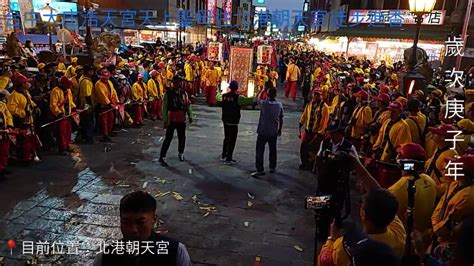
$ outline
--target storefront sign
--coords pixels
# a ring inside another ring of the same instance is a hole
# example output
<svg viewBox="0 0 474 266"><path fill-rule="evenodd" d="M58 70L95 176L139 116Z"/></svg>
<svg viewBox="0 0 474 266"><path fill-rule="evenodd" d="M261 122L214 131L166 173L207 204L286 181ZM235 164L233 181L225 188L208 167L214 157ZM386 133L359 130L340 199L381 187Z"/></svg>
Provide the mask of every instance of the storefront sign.
<svg viewBox="0 0 474 266"><path fill-rule="evenodd" d="M207 3L207 12L209 12L209 22L210 24L214 24L216 20L216 16L217 0L208 0Z"/></svg>
<svg viewBox="0 0 474 266"><path fill-rule="evenodd" d="M223 44L218 42L210 42L208 45L208 60L213 61L222 61Z"/></svg>
<svg viewBox="0 0 474 266"><path fill-rule="evenodd" d="M32 10L36 13L39 9L44 8L48 2L50 6L55 9L58 10L58 13L69 12L77 12L77 3L69 2L63 2L52 0L32 0L34 1L29 0L32 4L32 8L31 8L27 11L30 12ZM11 0L10 2L10 6L12 11L20 11L19 4L19 0Z"/></svg>
<svg viewBox="0 0 474 266"><path fill-rule="evenodd" d="M18 0L18 3L20 15L21 18L25 18L25 21L27 21L30 23L22 23L23 28L24 26L23 30L25 30L25 28L35 28L36 26L35 20L33 19L32 14L26 14L32 11L32 1L30 0Z"/></svg>
<svg viewBox="0 0 474 266"><path fill-rule="evenodd" d="M408 10L350 10L349 13L348 23L353 24L416 24L415 15ZM443 25L446 13L446 10L434 10L429 14L423 15L423 25Z"/></svg>
<svg viewBox="0 0 474 266"><path fill-rule="evenodd" d="M224 19L224 24L231 25L232 23L232 0L224 0L223 7L224 13L223 15Z"/></svg>
<svg viewBox="0 0 474 266"><path fill-rule="evenodd" d="M8 25L10 23L7 23L7 16L10 12L10 8L9 1L7 0L0 0L0 34L4 36L9 34L13 31L13 27Z"/></svg>

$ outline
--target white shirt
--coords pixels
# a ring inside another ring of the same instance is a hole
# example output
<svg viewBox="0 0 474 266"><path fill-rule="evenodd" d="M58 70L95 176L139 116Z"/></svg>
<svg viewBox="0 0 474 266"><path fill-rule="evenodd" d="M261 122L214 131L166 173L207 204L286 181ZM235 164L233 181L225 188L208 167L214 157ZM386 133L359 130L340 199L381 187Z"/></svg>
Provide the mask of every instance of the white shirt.
<svg viewBox="0 0 474 266"><path fill-rule="evenodd" d="M344 142L345 138L342 138L341 142L337 144L332 143L332 139L331 142L332 146L331 151L332 153L336 153L336 152L340 145ZM317 156L321 156L323 152L323 147L324 141L322 141L320 145L320 147ZM357 154L357 153L356 149L354 145L351 145L351 152L355 154Z"/></svg>

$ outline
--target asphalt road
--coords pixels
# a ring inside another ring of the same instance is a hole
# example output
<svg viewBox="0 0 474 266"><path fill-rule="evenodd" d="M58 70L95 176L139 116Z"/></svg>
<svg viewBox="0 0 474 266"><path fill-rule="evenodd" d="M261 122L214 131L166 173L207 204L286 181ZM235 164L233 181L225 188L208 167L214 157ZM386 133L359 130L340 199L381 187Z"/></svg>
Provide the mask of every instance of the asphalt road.
<svg viewBox="0 0 474 266"><path fill-rule="evenodd" d="M187 129L186 162L179 162L177 155L177 137L173 142L168 155L169 168L162 168L157 161L164 133L161 122L146 121L146 126L140 129L121 130L113 145L75 145L76 152L69 157L56 155L52 152L43 154L42 162L27 167L16 165L9 167L13 174L0 184L0 255L5 257L6 265L20 265L32 259L29 248L33 245L34 252L45 252L48 246L50 255L38 255L39 262L67 265L90 265L101 243L121 238L118 215L119 200L125 194L134 190L143 189L155 195L158 201L158 214L161 221L157 229L182 242L187 246L194 265L253 265L256 255L261 257L261 265L312 265L314 226L313 213L304 209L304 197L312 193L316 184L315 178L311 173L298 171L299 159L299 140L297 136L297 126L301 108L283 98L285 105L285 117L282 137L278 141L278 164L276 173L266 175L260 180L249 177L254 169L256 134L259 110L243 110L235 155L238 165L225 167L220 161L223 137L223 128L220 118L221 108L212 108L199 104L193 106L196 117L194 123ZM7 243L11 239L17 243L11 254ZM58 254L51 255L53 242ZM268 158L265 162L268 168Z"/></svg>

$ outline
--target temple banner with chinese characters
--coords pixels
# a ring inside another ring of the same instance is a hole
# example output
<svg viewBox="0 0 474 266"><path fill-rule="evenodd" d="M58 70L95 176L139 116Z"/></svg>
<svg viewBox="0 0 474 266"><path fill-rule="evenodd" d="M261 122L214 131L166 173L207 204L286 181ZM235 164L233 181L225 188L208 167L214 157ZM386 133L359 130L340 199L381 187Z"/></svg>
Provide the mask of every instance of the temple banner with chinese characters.
<svg viewBox="0 0 474 266"><path fill-rule="evenodd" d="M210 42L208 45L208 60L213 61L222 61L223 59L223 44L219 42Z"/></svg>
<svg viewBox="0 0 474 266"><path fill-rule="evenodd" d="M272 59L273 47L269 45L259 45L257 49L257 63L260 64L271 64Z"/></svg>
<svg viewBox="0 0 474 266"><path fill-rule="evenodd" d="M231 47L230 60L230 80L236 80L239 85L239 92L242 94L247 95L247 88L248 80L252 69L253 53L253 49L251 48Z"/></svg>
<svg viewBox="0 0 474 266"><path fill-rule="evenodd" d="M416 24L415 17L409 10L361 10L357 9L355 10L350 10L349 12L348 23L353 24ZM443 25L446 13L446 10L434 10L429 14L423 15L422 25Z"/></svg>

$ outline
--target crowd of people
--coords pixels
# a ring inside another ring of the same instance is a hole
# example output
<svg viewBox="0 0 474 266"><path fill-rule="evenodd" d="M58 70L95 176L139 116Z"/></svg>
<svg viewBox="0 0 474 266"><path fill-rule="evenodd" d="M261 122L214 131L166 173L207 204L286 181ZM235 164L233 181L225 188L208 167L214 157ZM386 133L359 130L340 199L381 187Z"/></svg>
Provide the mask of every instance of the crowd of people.
<svg viewBox="0 0 474 266"><path fill-rule="evenodd" d="M327 238L317 258L320 265L472 265L474 244L466 235L472 235L474 227L474 143L472 138L474 131L474 91L472 85L473 68L464 72L465 82L462 86L452 84L435 73L435 78L424 88L415 86L412 90L404 90L402 77L406 71L403 64L388 65L384 62L374 64L368 60L338 55L328 55L303 45L286 44L280 52L280 74L285 76L285 94L295 99L296 92L301 91L304 101L304 109L299 124L301 144L300 148L301 162L300 169L312 171L318 175L318 191L328 193L328 184L336 182L338 170L347 166L339 164L332 165L330 170L321 166L321 157L328 152L334 154L345 153L352 168L356 174L359 191L363 194L360 209L361 228L357 230L350 223L343 226L335 221L328 226L327 231L321 230L320 235ZM458 165L457 173L453 172L452 165ZM337 182L331 189L337 189Z"/></svg>
<svg viewBox="0 0 474 266"><path fill-rule="evenodd" d="M59 53L55 62L42 62L33 54L34 59L22 57L2 57L0 64L0 119L0 144L0 178L9 173L6 169L9 159L13 158L20 162L28 163L41 160L41 151L56 148L60 154L68 155L71 151L70 142L89 144L96 142L95 131L100 134L99 142L111 142L120 127L143 127L145 116L152 121L163 120L167 131L160 159L161 164L166 165L164 158L172 138L174 130L178 131L180 159L184 161L184 125L187 116L192 123L190 105L198 94L204 94L208 105L212 106L216 105L216 97L221 93L217 89L221 79L227 70L224 63L209 61L202 55L192 53L191 48L180 50L166 46L157 46L152 49L130 48L119 56L113 53L97 66L86 62L79 64L79 57L66 57ZM77 131L77 136L73 141L71 131ZM31 68L32 60L37 68ZM114 56L113 61L107 59Z"/></svg>
<svg viewBox="0 0 474 266"><path fill-rule="evenodd" d="M405 71L403 64L373 63L369 60L341 55L328 55L309 46L277 41L274 45L279 63L273 66L260 65L256 67L257 95L255 99L239 95L237 81L230 82L228 93L221 94L219 87L221 78L228 75L228 64L210 61L200 52L157 45L152 49L128 49L112 63L105 61L100 65L79 64L78 58L58 56L57 62L37 62L37 72L28 71L26 58L7 58L1 63L0 94L0 177L4 177L9 159L27 163L40 160L40 151L55 148L61 154L68 155L71 142L89 144L94 143L98 134L100 142L111 142L119 127L142 127L146 116L150 121L163 120L166 133L158 162L167 167L166 156L176 130L178 137L178 159L184 161L186 122L193 123L192 105L198 95L204 95L208 106L216 106L217 98L221 100L225 139L223 144L222 161L229 165L237 164L233 154L238 134L241 106L257 103L261 110L257 134L254 178L264 176L263 156L266 144L270 147L270 172L275 172L277 164L277 137L281 135L283 124L283 105L276 99L278 86L284 86L284 95L294 101L300 93L304 105L297 130L300 144L301 171L311 171L318 175L319 187L332 182L324 179L320 168L322 154L346 152L360 184L359 189L364 195L360 211L361 230L340 229L336 223L328 224L327 232L322 232L327 239L319 254L318 263L323 265L380 265L370 254L386 263L395 263L412 255L418 255L417 265L472 265L474 259L469 250L474 250L472 240L465 237L473 233L474 201L474 90L471 80L474 68L465 72L466 82L464 88L454 88L441 78L436 78L425 88L404 89L401 77ZM463 163L458 176L453 176L450 165ZM400 167L406 161L415 163L412 169ZM77 130L78 134L73 141L71 132ZM152 202L146 211L155 210ZM415 195L409 193L413 187Z"/></svg>

